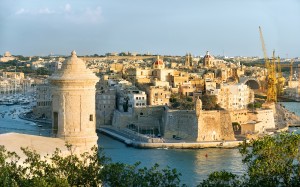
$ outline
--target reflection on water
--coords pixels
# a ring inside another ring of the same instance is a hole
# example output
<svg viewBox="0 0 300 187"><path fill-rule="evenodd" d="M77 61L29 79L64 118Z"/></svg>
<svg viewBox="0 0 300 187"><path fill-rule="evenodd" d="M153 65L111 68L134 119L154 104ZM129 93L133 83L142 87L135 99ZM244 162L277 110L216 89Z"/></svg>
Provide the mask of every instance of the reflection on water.
<svg viewBox="0 0 300 187"><path fill-rule="evenodd" d="M106 155L111 158L113 162L121 162L129 164L132 164L138 161L141 161L141 165L144 166L151 167L154 163L158 163L160 166L164 167L168 166L171 168L176 168L178 172L182 173L181 181L189 186L195 186L201 181L206 178L208 174L214 171L226 170L240 175L245 171L245 167L242 164L242 158L238 150L239 149L199 149L195 150L189 149L178 150L172 149L167 150L165 149L136 149L129 147L102 134L99 134L99 139L98 144L103 147Z"/></svg>

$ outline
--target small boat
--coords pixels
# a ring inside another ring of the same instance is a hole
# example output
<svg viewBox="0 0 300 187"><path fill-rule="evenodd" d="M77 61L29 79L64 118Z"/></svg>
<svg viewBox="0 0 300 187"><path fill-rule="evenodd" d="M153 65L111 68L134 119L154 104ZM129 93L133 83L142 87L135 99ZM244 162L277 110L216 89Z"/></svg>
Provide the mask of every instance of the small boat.
<svg viewBox="0 0 300 187"><path fill-rule="evenodd" d="M39 124L38 127L43 127L43 126Z"/></svg>

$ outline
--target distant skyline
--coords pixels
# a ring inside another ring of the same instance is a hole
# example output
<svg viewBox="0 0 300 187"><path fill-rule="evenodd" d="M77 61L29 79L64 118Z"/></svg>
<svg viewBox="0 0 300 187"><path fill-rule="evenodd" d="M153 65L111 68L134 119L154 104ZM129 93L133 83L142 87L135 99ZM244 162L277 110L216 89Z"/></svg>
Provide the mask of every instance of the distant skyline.
<svg viewBox="0 0 300 187"><path fill-rule="evenodd" d="M0 52L2 56L5 51L9 51L14 55L22 55L26 56L56 54L69 55L72 50L76 50L78 55L104 54L108 52L128 52L147 53L167 55L184 55L188 52L194 55L204 55L207 50L213 55L238 56L263 56L258 27L262 27L263 33L268 55L271 56L273 48L282 58L292 58L300 56L300 0L251 0L246 1L236 0L208 0L204 1L190 0L185 1L177 0L167 1L153 0L149 1L141 0L101 0L97 1L69 0L51 0L46 1L36 0L1 0L0 23Z"/></svg>

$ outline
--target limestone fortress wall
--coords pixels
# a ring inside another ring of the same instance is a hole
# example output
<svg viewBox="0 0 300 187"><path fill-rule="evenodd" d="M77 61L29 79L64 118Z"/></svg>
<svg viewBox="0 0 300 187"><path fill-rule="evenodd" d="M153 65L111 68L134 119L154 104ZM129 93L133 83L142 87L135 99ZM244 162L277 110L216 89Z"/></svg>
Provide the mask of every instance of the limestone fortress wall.
<svg viewBox="0 0 300 187"><path fill-rule="evenodd" d="M133 125L134 128L139 128L139 130L153 128L158 130L162 134L164 138L168 139L172 139L174 137L179 137L187 141L204 141L227 140L235 140L232 125L231 118L229 112L224 110L205 111L201 110L199 116L196 115L196 110L172 110L165 106L157 106L155 107L146 107L136 108L132 113L115 111L112 125L115 127L122 128L129 127L129 125Z"/></svg>

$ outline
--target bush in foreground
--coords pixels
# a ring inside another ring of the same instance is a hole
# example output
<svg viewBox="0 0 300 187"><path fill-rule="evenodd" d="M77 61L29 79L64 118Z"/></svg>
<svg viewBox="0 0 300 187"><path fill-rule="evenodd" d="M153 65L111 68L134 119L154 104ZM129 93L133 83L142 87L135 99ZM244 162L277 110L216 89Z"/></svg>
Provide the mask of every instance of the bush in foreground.
<svg viewBox="0 0 300 187"><path fill-rule="evenodd" d="M199 186L207 187L212 186L257 186L255 187L264 186L300 186L300 155L299 151L300 139L300 135L294 134L283 133L275 136L266 136L257 140L251 140L248 144L245 140L240 148L240 152L243 156L243 162L247 167L246 174L242 176L238 176L226 171L220 171L210 174L209 177L198 185Z"/></svg>
<svg viewBox="0 0 300 187"><path fill-rule="evenodd" d="M140 163L129 165L121 163L111 163L109 159L102 154L102 151L98 151L97 148L93 148L90 154L85 153L80 156L71 153L71 146L67 146L70 152L69 156L62 156L61 151L57 149L51 156L42 157L34 151L22 147L26 159L20 164L20 157L16 153L7 151L3 146L0 146L0 186L62 186L116 186L120 187L124 186L150 187L154 186L161 187L171 187L180 186L180 178L181 174L174 169L166 168L161 170L157 164L150 168L140 167ZM300 139L300 135L284 133L274 136L266 136L257 140L252 140L249 142L244 141L240 148L240 152L243 157L243 162L247 167L246 174L239 176L226 171L219 171L211 173L208 177L197 186L202 187L206 187L223 186L227 187L252 186L300 186L300 155L299 151Z"/></svg>
<svg viewBox="0 0 300 187"><path fill-rule="evenodd" d="M139 167L140 162L133 165L128 165L120 163L111 163L109 159L102 154L97 148L93 148L91 154L85 153L79 156L71 153L71 146L68 146L70 153L68 156L62 156L61 151L57 149L51 156L42 157L34 151L24 148L22 150L26 158L21 164L19 163L20 157L16 153L7 151L3 146L0 146L0 186L22 186L27 187L37 186L41 187L46 186L58 186L62 187L69 186L117 186L121 187L136 186L179 186L180 181L179 177L181 174L174 169L165 168L160 170L157 164L149 169L145 167Z"/></svg>

